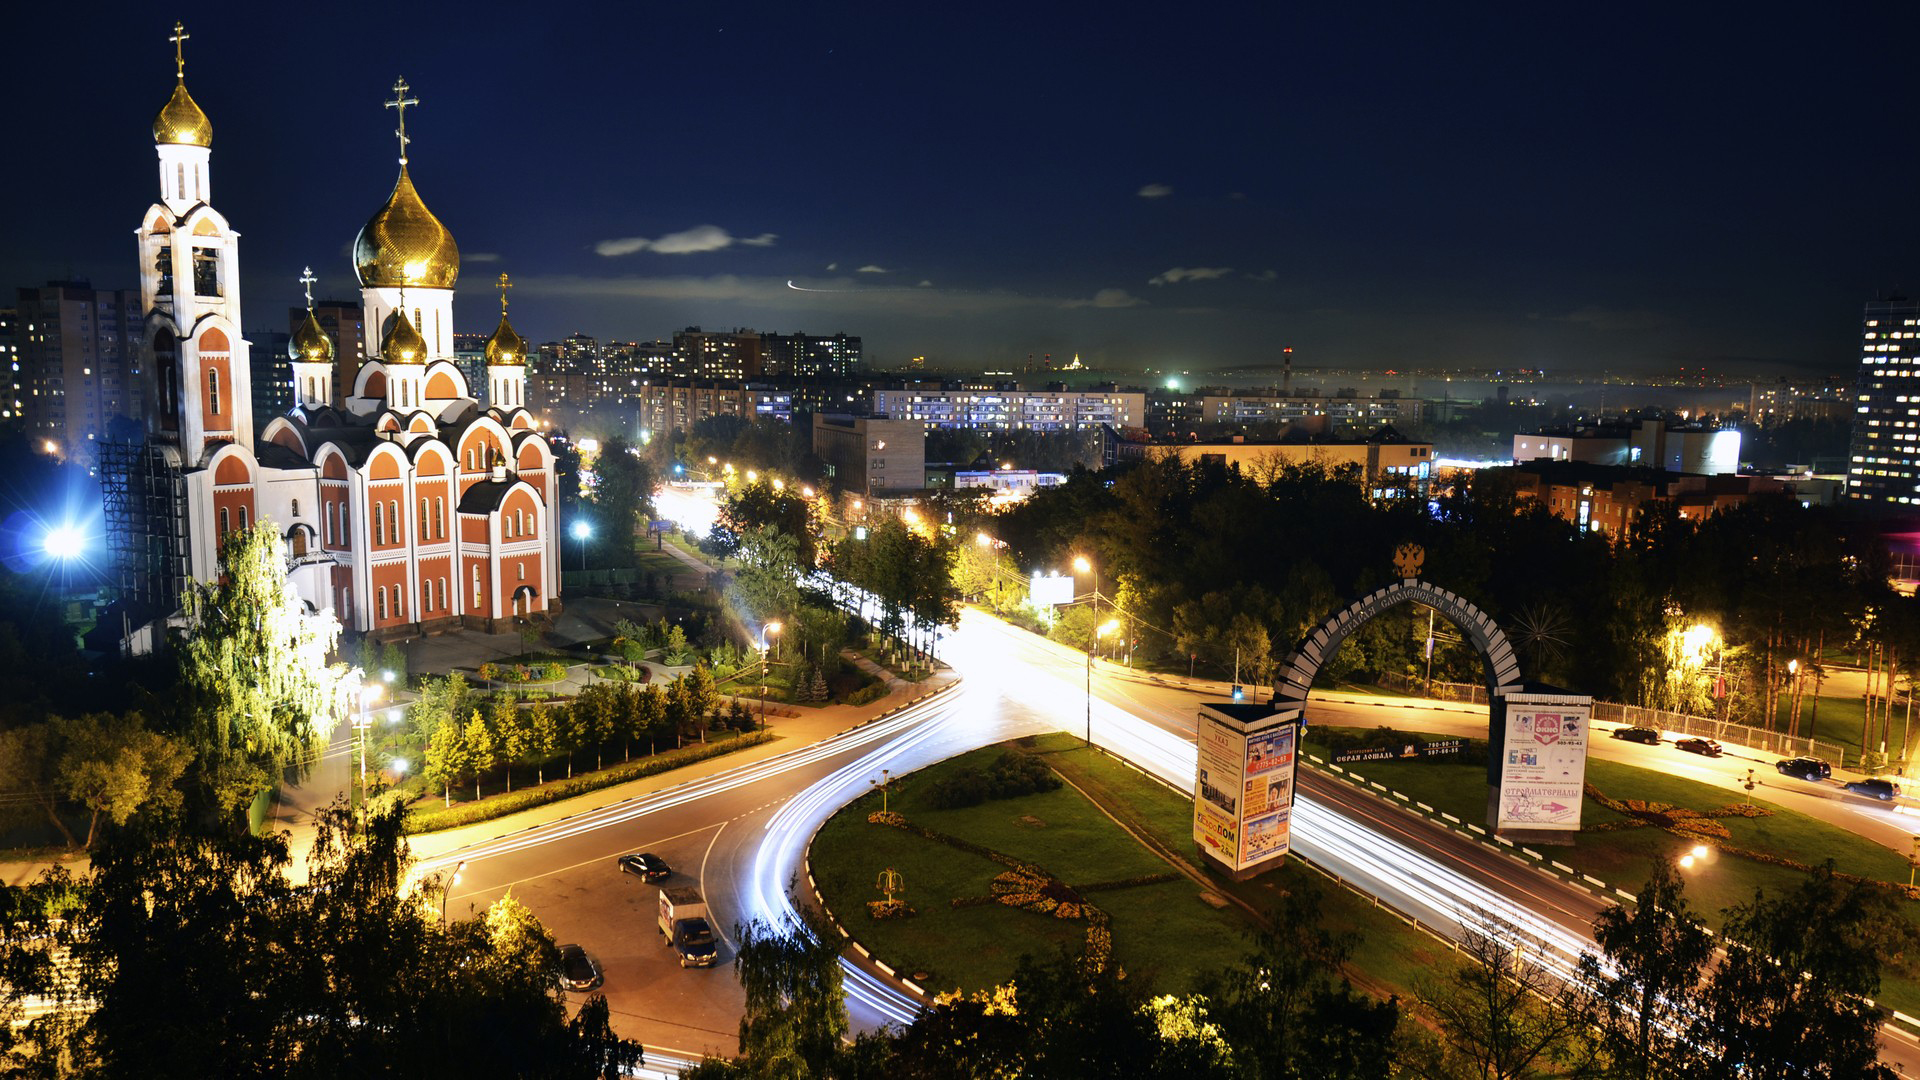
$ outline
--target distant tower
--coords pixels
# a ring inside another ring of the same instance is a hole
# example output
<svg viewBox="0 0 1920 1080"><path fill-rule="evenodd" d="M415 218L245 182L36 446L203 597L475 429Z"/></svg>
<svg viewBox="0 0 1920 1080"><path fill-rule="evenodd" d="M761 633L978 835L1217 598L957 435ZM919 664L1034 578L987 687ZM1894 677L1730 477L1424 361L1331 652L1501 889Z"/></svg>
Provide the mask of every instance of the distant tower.
<svg viewBox="0 0 1920 1080"><path fill-rule="evenodd" d="M307 412L333 403L335 351L334 344L314 315L312 286L316 279L310 267L306 267L300 280L304 286L307 312L306 318L295 330L289 341L288 349L294 383L294 397L297 404Z"/></svg>
<svg viewBox="0 0 1920 1080"><path fill-rule="evenodd" d="M176 53L176 88L151 125L159 163L160 201L150 207L137 234L140 254L142 306L148 314L147 340L157 379L152 391L158 398L147 411L149 433L159 442L178 446L185 466L199 465L219 443L235 442L251 450L254 438L248 346L241 331L237 243L239 236L210 204L210 121L185 88L183 46L189 36L177 22L171 39Z"/></svg>
<svg viewBox="0 0 1920 1080"><path fill-rule="evenodd" d="M1853 417L1846 496L1885 509L1910 512L1920 501L1920 449L1903 439L1902 425L1911 423L1912 406L1908 376L1920 362L1920 346L1913 339L1920 331L1920 303L1897 296L1867 303L1863 315L1861 357L1857 373L1855 413Z"/></svg>
<svg viewBox="0 0 1920 1080"><path fill-rule="evenodd" d="M512 327L508 319L508 291L512 286L507 274L502 272L497 280L501 302L501 317L498 327L486 343L485 350L488 378L488 405L504 415L517 408L525 408L526 357L527 351L525 342Z"/></svg>
<svg viewBox="0 0 1920 1080"><path fill-rule="evenodd" d="M1293 347L1288 346L1283 348L1283 373L1282 396L1291 397L1291 376Z"/></svg>

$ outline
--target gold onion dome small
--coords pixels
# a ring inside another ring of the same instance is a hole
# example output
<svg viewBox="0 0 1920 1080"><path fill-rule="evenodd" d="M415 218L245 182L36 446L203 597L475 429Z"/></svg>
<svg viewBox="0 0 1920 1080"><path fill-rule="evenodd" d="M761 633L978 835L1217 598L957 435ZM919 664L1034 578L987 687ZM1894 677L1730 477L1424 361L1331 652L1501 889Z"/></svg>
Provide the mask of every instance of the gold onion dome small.
<svg viewBox="0 0 1920 1080"><path fill-rule="evenodd" d="M512 327L504 312L498 327L485 345L485 356L488 366L524 365L526 358L526 344Z"/></svg>
<svg viewBox="0 0 1920 1080"><path fill-rule="evenodd" d="M295 362L330 363L334 358L334 345L317 320L313 312L309 310L303 323L296 329L289 342L288 351L290 359Z"/></svg>
<svg viewBox="0 0 1920 1080"><path fill-rule="evenodd" d="M398 311L389 316L381 344L381 357L387 364L424 364L427 359L427 344L411 321Z"/></svg>
<svg viewBox="0 0 1920 1080"><path fill-rule="evenodd" d="M459 252L453 237L421 200L403 163L394 190L382 208L371 217L356 238L353 251L356 273L363 287L453 288L459 274Z"/></svg>
<svg viewBox="0 0 1920 1080"><path fill-rule="evenodd" d="M168 102L158 113L153 123L153 136L156 143L210 147L211 129L210 120L188 92L183 80L178 82Z"/></svg>

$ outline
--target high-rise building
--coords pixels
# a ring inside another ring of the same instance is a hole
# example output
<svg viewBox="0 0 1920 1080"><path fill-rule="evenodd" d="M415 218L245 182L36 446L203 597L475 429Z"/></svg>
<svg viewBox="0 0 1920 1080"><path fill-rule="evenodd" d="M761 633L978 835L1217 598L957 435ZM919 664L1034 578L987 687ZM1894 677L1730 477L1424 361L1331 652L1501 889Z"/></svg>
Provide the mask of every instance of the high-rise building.
<svg viewBox="0 0 1920 1080"><path fill-rule="evenodd" d="M253 410L256 417L270 417L283 414L295 404L294 382L289 351L291 334L270 330L249 332Z"/></svg>
<svg viewBox="0 0 1920 1080"><path fill-rule="evenodd" d="M1847 497L1890 509L1920 504L1920 370L1920 302L1896 298L1866 303L1863 316L1862 351L1857 376L1847 484Z"/></svg>
<svg viewBox="0 0 1920 1080"><path fill-rule="evenodd" d="M677 377L739 380L758 377L762 372L761 335L753 331L739 329L729 332L707 332L696 326L674 334L673 345Z"/></svg>
<svg viewBox="0 0 1920 1080"><path fill-rule="evenodd" d="M0 308L0 428L11 430L23 430L25 426L21 391L22 383L19 338L22 328L17 308Z"/></svg>
<svg viewBox="0 0 1920 1080"><path fill-rule="evenodd" d="M143 411L136 391L141 370L143 313L137 290L98 290L83 282L51 282L43 287L18 289L19 400L29 434L51 448L50 453L92 464L95 443L105 435L110 420L118 416L140 419Z"/></svg>
<svg viewBox="0 0 1920 1080"><path fill-rule="evenodd" d="M921 490L926 486L925 429L917 420L814 414L813 451L827 465L829 476L841 490L865 496Z"/></svg>
<svg viewBox="0 0 1920 1080"><path fill-rule="evenodd" d="M859 371L863 363L861 337L839 333L830 335L762 333L760 346L762 370L766 376L808 380L851 376Z"/></svg>

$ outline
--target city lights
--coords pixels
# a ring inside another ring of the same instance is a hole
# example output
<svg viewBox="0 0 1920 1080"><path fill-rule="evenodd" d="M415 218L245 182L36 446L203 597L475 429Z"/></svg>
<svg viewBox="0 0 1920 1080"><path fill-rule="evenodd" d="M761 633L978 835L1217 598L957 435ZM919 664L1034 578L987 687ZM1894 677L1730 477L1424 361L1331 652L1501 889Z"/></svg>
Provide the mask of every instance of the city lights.
<svg viewBox="0 0 1920 1080"><path fill-rule="evenodd" d="M42 541L42 547L46 554L54 558L64 560L78 557L85 548L85 534L79 529L69 524L49 529Z"/></svg>

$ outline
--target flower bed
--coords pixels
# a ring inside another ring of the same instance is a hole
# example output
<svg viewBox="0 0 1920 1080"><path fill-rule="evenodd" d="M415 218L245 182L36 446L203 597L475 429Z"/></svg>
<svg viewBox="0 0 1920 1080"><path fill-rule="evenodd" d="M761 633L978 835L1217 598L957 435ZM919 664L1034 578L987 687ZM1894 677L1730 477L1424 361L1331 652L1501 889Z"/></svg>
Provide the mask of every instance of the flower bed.
<svg viewBox="0 0 1920 1080"><path fill-rule="evenodd" d="M561 681L567 677L567 666L558 662L550 662L534 664L497 664L489 662L481 664L476 671L480 680L520 684Z"/></svg>

